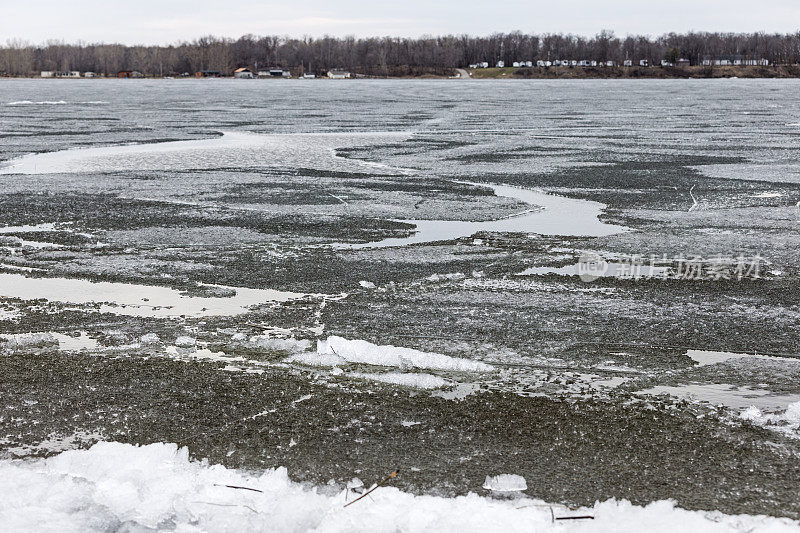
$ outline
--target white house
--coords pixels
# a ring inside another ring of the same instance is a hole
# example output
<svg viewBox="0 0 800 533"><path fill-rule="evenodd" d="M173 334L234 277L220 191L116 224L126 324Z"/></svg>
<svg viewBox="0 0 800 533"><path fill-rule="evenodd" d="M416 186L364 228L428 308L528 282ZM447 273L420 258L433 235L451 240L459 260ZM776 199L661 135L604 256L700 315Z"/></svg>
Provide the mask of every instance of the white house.
<svg viewBox="0 0 800 533"><path fill-rule="evenodd" d="M302 78L307 79L313 79L316 77L315 74L311 73L304 73L302 77Z"/></svg>
<svg viewBox="0 0 800 533"><path fill-rule="evenodd" d="M666 60L661 60L661 63L660 63L662 67L670 67L674 66L674 64Z"/></svg>
<svg viewBox="0 0 800 533"><path fill-rule="evenodd" d="M649 65L649 60L645 59L643 59L639 61L639 66L642 67L648 67Z"/></svg>
<svg viewBox="0 0 800 533"><path fill-rule="evenodd" d="M505 66L505 65L504 61L499 61L496 63L496 67L499 68L504 68Z"/></svg>
<svg viewBox="0 0 800 533"><path fill-rule="evenodd" d="M330 70L327 74L328 78L333 79L346 79L351 77L351 73L346 71L336 70Z"/></svg>
<svg viewBox="0 0 800 533"><path fill-rule="evenodd" d="M96 77L96 73L91 71L88 71L84 73L84 77L87 78L92 78Z"/></svg>
<svg viewBox="0 0 800 533"><path fill-rule="evenodd" d="M80 78L81 76L79 71L70 71L69 73L68 71L67 77L72 78Z"/></svg>
<svg viewBox="0 0 800 533"><path fill-rule="evenodd" d="M586 60L582 60L578 62L578 66L585 67L591 66L590 65L590 61Z"/></svg>
<svg viewBox="0 0 800 533"><path fill-rule="evenodd" d="M52 71L41 71L41 77L46 78L54 77L54 72Z"/></svg>
<svg viewBox="0 0 800 533"><path fill-rule="evenodd" d="M616 63L614 61L608 60L610 61L606 61L605 64L606 67L612 67L616 66Z"/></svg>
<svg viewBox="0 0 800 533"><path fill-rule="evenodd" d="M629 67L633 66L633 61L629 59L625 59L622 66Z"/></svg>
<svg viewBox="0 0 800 533"><path fill-rule="evenodd" d="M512 66L515 68L519 68L520 66L520 62L516 61L512 63Z"/></svg>

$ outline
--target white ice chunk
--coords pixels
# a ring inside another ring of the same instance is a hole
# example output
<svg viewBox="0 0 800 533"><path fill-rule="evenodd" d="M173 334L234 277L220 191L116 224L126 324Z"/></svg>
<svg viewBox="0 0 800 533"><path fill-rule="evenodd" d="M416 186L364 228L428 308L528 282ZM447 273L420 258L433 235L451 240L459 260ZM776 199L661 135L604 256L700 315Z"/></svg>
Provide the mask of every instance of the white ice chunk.
<svg viewBox="0 0 800 533"><path fill-rule="evenodd" d="M521 476L513 474L500 474L502 475L491 476L487 476L483 485L483 488L495 492L517 492L527 490L527 484L525 479Z"/></svg>
<svg viewBox="0 0 800 533"><path fill-rule="evenodd" d="M362 340L350 340L336 336L331 336L324 340L319 340L317 344L317 353L321 355L334 355L348 362L390 367L471 372L481 372L490 371L494 368L482 362L435 353L418 351L414 349L389 345L378 345Z"/></svg>

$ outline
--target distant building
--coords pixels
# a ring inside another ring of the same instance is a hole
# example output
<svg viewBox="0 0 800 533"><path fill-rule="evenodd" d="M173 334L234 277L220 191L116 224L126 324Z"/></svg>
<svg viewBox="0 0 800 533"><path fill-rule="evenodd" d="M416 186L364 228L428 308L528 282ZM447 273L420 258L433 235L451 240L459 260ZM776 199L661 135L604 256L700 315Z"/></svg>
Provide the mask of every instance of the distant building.
<svg viewBox="0 0 800 533"><path fill-rule="evenodd" d="M643 59L639 61L639 66L642 67L648 67L649 65L649 60L645 59Z"/></svg>
<svg viewBox="0 0 800 533"><path fill-rule="evenodd" d="M302 78L307 79L313 79L316 77L315 74L311 73L304 73L302 76Z"/></svg>
<svg viewBox="0 0 800 533"><path fill-rule="evenodd" d="M276 68L269 70L269 76L272 77L280 77L278 78L287 77L285 73L287 72L282 69Z"/></svg>
<svg viewBox="0 0 800 533"><path fill-rule="evenodd" d="M521 66L520 63L521 62L516 61L512 63L512 65L513 67L518 68Z"/></svg>
<svg viewBox="0 0 800 533"><path fill-rule="evenodd" d="M615 67L616 65L615 61L614 61L608 60L610 61L606 61L605 64L606 67Z"/></svg>
<svg viewBox="0 0 800 533"><path fill-rule="evenodd" d="M505 65L504 61L499 61L496 63L496 67L499 68L504 68L505 66Z"/></svg>
<svg viewBox="0 0 800 533"><path fill-rule="evenodd" d="M54 77L55 75L56 74L52 71L41 71L41 77L46 78Z"/></svg>
<svg viewBox="0 0 800 533"><path fill-rule="evenodd" d="M327 74L328 78L333 79L345 79L351 77L351 73L347 71L337 70L330 70Z"/></svg>
<svg viewBox="0 0 800 533"><path fill-rule="evenodd" d="M590 61L586 60L582 60L580 61L579 61L577 66L586 67L590 66Z"/></svg>
<svg viewBox="0 0 800 533"><path fill-rule="evenodd" d="M691 64L689 59L681 58L677 60L676 66L681 67L687 67Z"/></svg>
<svg viewBox="0 0 800 533"><path fill-rule="evenodd" d="M221 77L221 72L216 70L202 70L195 73L195 77L202 78L212 78Z"/></svg>
<svg viewBox="0 0 800 533"><path fill-rule="evenodd" d="M674 64L665 59L660 62L661 67L670 67L674 66Z"/></svg>
<svg viewBox="0 0 800 533"><path fill-rule="evenodd" d="M255 77L252 71L246 67L242 67L235 70L233 74L234 78L245 79L252 79Z"/></svg>
<svg viewBox="0 0 800 533"><path fill-rule="evenodd" d="M524 64L525 67L531 67L533 66L533 62L531 61L525 61Z"/></svg>
<svg viewBox="0 0 800 533"><path fill-rule="evenodd" d="M626 67L632 67L633 65L633 61L629 59L625 59L623 62L623 66Z"/></svg>
<svg viewBox="0 0 800 533"><path fill-rule="evenodd" d="M89 71L88 71L84 73L84 77L87 78L92 78L96 77L96 73Z"/></svg>
<svg viewBox="0 0 800 533"><path fill-rule="evenodd" d="M66 77L73 78L80 78L81 76L79 71L69 71Z"/></svg>

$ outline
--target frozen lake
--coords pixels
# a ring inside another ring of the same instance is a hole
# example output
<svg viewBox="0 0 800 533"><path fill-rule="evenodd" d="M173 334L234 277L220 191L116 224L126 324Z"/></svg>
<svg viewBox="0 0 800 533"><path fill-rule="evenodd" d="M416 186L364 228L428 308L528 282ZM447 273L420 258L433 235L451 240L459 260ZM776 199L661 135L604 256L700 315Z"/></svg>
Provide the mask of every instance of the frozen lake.
<svg viewBox="0 0 800 533"><path fill-rule="evenodd" d="M706 511L799 518L800 413L800 209L800 82L796 80L341 80L30 80L0 80L0 391L0 460L27 458L14 475L45 466L30 460L108 440L154 447L115 444L76 454L94 462L129 458L174 465L174 476L240 476L284 465L291 480L320 487L318 505L328 509L356 476L367 485L399 467L397 500L423 494L451 502L471 492L485 496L508 481L526 497L618 515L625 499L640 505L672 499L706 524ZM584 280L576 264L595 255L605 260L603 273ZM726 258L754 261L758 268L740 276L719 268ZM624 275L633 260L656 266L637 277ZM228 468L186 466L191 456ZM277 480L241 480L273 491ZM164 442L188 446L185 458ZM687 257L700 267L686 273Z"/></svg>

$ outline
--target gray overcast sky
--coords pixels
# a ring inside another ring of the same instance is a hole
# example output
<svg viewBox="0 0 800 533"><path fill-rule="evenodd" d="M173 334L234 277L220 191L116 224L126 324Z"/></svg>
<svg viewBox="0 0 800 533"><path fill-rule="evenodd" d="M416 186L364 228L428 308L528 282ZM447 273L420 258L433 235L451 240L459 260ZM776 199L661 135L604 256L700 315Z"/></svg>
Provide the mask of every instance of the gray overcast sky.
<svg viewBox="0 0 800 533"><path fill-rule="evenodd" d="M245 33L294 36L349 35L363 36L386 35L415 37L425 34L469 33L477 35L518 30L535 33L559 32L592 35L603 29L611 29L621 36L631 33L655 35L671 31L701 30L742 32L759 31L788 33L800 30L800 0L607 0L494 0L405 0L401 1L357 0L275 0L271 2L243 0L0 0L0 43L10 38L19 38L37 43L52 39L71 41L139 43L150 44L189 40L205 35L237 37Z"/></svg>

